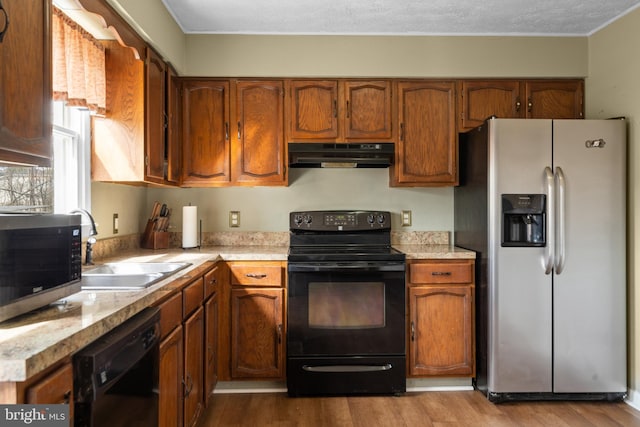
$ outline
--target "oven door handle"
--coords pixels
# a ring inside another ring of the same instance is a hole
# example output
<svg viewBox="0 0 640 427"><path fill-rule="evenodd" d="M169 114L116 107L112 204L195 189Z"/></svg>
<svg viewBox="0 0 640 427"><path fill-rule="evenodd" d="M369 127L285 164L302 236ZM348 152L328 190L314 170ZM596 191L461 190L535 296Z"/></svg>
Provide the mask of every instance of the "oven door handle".
<svg viewBox="0 0 640 427"><path fill-rule="evenodd" d="M317 366L303 365L302 369L309 372L333 373L356 372L368 372L387 371L392 369L392 364L385 364L383 365L327 365Z"/></svg>
<svg viewBox="0 0 640 427"><path fill-rule="evenodd" d="M288 262L288 272L319 272L323 271L330 272L342 272L365 271L373 272L386 271L405 271L405 264L396 262L338 262L308 263Z"/></svg>

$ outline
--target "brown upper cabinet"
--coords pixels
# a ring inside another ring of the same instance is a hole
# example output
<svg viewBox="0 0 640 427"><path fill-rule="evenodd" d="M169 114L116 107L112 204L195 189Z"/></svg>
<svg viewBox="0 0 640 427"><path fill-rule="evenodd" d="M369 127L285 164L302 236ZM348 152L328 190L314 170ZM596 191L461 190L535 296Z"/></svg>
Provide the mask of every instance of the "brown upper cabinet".
<svg viewBox="0 0 640 427"><path fill-rule="evenodd" d="M286 185L284 130L284 81L246 80L184 79L182 83L182 101L183 163L182 186L263 185Z"/></svg>
<svg viewBox="0 0 640 427"><path fill-rule="evenodd" d="M392 102L392 82L388 80L290 80L288 84L288 133L287 140L299 142L310 141L342 142L359 141L392 141L394 137Z"/></svg>
<svg viewBox="0 0 640 427"><path fill-rule="evenodd" d="M2 5L6 15L0 13L0 31L5 35L0 44L0 112L0 160L44 166L51 165L51 98L51 8L49 0L3 0Z"/></svg>
<svg viewBox="0 0 640 427"><path fill-rule="evenodd" d="M232 144L232 167L231 174L233 182L240 185L287 185L285 162L284 123L284 81L235 81L235 119L232 123L236 125L236 142Z"/></svg>
<svg viewBox="0 0 640 427"><path fill-rule="evenodd" d="M458 181L457 166L457 135L455 127L455 81L417 80L415 81L401 81L397 83L399 136L396 146L395 164L390 168L390 186L437 186L456 185Z"/></svg>
<svg viewBox="0 0 640 427"><path fill-rule="evenodd" d="M92 178L96 181L131 182L142 182L167 185L172 184L167 177L168 148L166 131L167 125L166 100L168 67L157 53L147 48L144 62L137 59L130 48L122 46L118 41L104 41L106 52L105 58L107 85L107 112L104 117L95 117L93 122L94 126L92 158Z"/></svg>
<svg viewBox="0 0 640 427"><path fill-rule="evenodd" d="M230 130L229 81L205 80L184 80L182 84L182 171L182 184L186 186L197 185L201 186L226 184L230 182Z"/></svg>
<svg viewBox="0 0 640 427"><path fill-rule="evenodd" d="M580 119L584 117L584 83L581 79L537 80L466 80L458 81L458 97L460 117L458 124L459 131L467 131L482 124L488 117L495 116L502 118L533 118L556 119Z"/></svg>

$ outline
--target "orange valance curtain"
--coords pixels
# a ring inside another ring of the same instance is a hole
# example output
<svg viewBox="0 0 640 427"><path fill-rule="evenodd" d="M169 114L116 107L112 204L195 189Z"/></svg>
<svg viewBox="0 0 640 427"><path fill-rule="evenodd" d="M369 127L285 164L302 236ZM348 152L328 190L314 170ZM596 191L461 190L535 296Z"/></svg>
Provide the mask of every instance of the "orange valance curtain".
<svg viewBox="0 0 640 427"><path fill-rule="evenodd" d="M53 81L53 99L66 101L67 105L85 107L98 114L104 115L106 107L105 48L89 33L69 18L60 9L53 7L52 30L53 44L52 51L53 59L52 63Z"/></svg>

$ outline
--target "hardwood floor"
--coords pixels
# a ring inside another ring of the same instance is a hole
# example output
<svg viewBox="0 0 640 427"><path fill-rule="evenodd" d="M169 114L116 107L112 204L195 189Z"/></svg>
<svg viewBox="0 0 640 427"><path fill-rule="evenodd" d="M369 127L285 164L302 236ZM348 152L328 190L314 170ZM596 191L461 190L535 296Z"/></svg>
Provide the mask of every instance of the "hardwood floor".
<svg viewBox="0 0 640 427"><path fill-rule="evenodd" d="M489 426L493 427L508 426L573 427L640 426L640 412L625 403L587 402L526 402L494 404L489 402L482 393L476 391L446 392L416 392L397 397L341 397L319 398L290 398L284 393L232 394L215 394L198 427L230 426L271 427L311 427L324 426L328 427L423 426Z"/></svg>

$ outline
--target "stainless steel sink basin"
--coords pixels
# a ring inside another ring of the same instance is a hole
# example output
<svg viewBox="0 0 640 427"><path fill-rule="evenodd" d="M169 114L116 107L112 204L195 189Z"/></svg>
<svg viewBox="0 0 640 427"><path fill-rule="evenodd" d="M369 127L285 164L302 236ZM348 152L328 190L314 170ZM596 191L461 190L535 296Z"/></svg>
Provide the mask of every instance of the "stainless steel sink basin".
<svg viewBox="0 0 640 427"><path fill-rule="evenodd" d="M132 275L139 274L160 273L164 274L169 273L174 273L191 265L190 263L178 262L119 262L117 263L107 263L85 271L83 271L82 275L93 275L97 274L112 275Z"/></svg>
<svg viewBox="0 0 640 427"><path fill-rule="evenodd" d="M136 290L143 289L152 285L166 276L160 273L149 273L147 274L121 274L117 275L111 274L95 274L83 275L81 281L81 286L83 290Z"/></svg>
<svg viewBox="0 0 640 427"><path fill-rule="evenodd" d="M83 290L134 290L143 289L191 265L191 263L179 262L120 262L118 263L107 263L82 272L82 276L81 285Z"/></svg>

